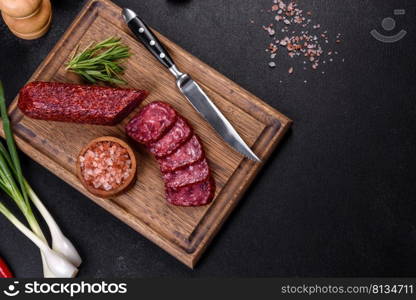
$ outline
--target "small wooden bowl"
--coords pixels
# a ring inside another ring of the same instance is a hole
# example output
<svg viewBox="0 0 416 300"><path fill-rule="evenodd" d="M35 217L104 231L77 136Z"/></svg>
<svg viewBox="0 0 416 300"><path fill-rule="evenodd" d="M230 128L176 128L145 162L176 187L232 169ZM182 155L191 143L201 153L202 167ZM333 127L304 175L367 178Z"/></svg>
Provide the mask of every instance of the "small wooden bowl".
<svg viewBox="0 0 416 300"><path fill-rule="evenodd" d="M91 193L99 197L104 198L108 198L119 194L127 190L134 182L136 178L137 174L137 161L135 153L132 149L127 143L120 139L115 137L109 136L104 136L92 140L82 149L78 156L76 164L76 172L78 177L85 188ZM131 167L132 171L127 179L125 179L123 183L114 189L107 191L101 189L97 189L87 183L83 175L82 174L80 158L90 147L99 142L113 142L118 144L122 147L126 149L131 160Z"/></svg>

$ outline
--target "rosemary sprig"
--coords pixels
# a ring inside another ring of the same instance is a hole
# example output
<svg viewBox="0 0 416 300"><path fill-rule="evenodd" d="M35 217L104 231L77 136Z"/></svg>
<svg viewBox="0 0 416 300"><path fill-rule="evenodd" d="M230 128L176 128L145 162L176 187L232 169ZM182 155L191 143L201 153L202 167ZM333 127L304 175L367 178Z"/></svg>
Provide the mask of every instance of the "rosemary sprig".
<svg viewBox="0 0 416 300"><path fill-rule="evenodd" d="M121 43L120 38L110 37L100 42L91 44L83 51L77 54L78 46L74 53L74 54L68 63L66 69L78 74L87 81L95 84L97 81L106 82L117 85L122 84L126 84L126 82L119 77L124 71L124 67L120 64L124 58L125 59L131 56L129 47Z"/></svg>

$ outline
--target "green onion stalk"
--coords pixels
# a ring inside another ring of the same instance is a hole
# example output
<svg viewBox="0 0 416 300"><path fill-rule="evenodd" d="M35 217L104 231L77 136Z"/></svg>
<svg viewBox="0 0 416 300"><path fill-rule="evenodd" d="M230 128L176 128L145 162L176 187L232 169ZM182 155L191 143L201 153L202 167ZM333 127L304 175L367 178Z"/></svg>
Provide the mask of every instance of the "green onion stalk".
<svg viewBox="0 0 416 300"><path fill-rule="evenodd" d="M30 239L41 251L44 275L46 277L71 277L75 276L77 272L77 268L81 263L81 258L73 245L62 233L55 221L35 193L26 180L23 175L21 166L12 132L11 126L7 111L2 83L0 82L0 108L3 127L7 148L0 142L0 187L14 202L25 218L30 228L30 230L12 214L5 204L0 201L0 211L13 225ZM35 216L31 204L35 205L48 225L52 238L52 250L49 246L44 234Z"/></svg>

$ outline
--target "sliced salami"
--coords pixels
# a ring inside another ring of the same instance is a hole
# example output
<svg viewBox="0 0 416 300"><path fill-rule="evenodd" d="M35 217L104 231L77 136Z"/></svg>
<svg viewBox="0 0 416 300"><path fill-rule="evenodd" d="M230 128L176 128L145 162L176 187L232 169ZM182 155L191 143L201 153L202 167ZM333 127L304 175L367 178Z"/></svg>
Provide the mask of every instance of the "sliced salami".
<svg viewBox="0 0 416 300"><path fill-rule="evenodd" d="M173 205L186 206L198 206L207 204L211 202L215 193L215 182L211 174L208 163L203 150L202 144L197 135L193 134L193 130L185 119L176 113L170 105L162 102L153 102L146 106L130 121L126 127L127 134L139 143L145 144L151 153L153 153L160 165L165 184L167 200Z"/></svg>
<svg viewBox="0 0 416 300"><path fill-rule="evenodd" d="M157 101L149 104L142 108L136 116L127 124L126 129L127 134L135 140L141 143L147 144L158 140L175 124L177 117L175 110L167 103Z"/></svg>
<svg viewBox="0 0 416 300"><path fill-rule="evenodd" d="M186 166L191 164L201 159L204 154L201 142L199 140L196 135L193 135L187 142L182 145L175 151L171 154L162 158L157 159L160 165L160 168L163 173L170 172Z"/></svg>
<svg viewBox="0 0 416 300"><path fill-rule="evenodd" d="M203 181L209 177L210 173L208 164L205 158L201 160L184 168L172 172L164 173L163 178L167 187L172 188L176 188L181 187Z"/></svg>
<svg viewBox="0 0 416 300"><path fill-rule="evenodd" d="M186 186L177 188L167 188L166 193L168 202L174 205L181 206L198 206L205 205L211 202L214 196L215 192L215 183L212 177L210 175L206 180L201 182Z"/></svg>
<svg viewBox="0 0 416 300"><path fill-rule="evenodd" d="M148 147L149 151L157 157L162 157L170 154L186 141L192 133L192 129L191 128L186 121L186 120L179 116L178 116L177 120L175 124L162 138L155 142L151 143Z"/></svg>

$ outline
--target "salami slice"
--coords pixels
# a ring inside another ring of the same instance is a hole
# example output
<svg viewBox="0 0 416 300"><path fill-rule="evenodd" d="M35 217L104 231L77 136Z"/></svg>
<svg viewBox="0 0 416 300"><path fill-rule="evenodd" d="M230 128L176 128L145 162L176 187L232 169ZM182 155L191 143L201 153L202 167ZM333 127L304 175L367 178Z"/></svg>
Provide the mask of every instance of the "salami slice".
<svg viewBox="0 0 416 300"><path fill-rule="evenodd" d="M196 135L193 135L187 142L183 144L175 151L171 154L162 158L157 159L160 165L160 168L163 173L170 172L186 166L191 164L201 159L204 154L201 142L199 140Z"/></svg>
<svg viewBox="0 0 416 300"><path fill-rule="evenodd" d="M174 205L181 206L198 206L205 205L211 202L214 197L215 191L215 183L212 177L210 175L207 179L201 182L186 186L177 188L167 188L166 193L168 202Z"/></svg>
<svg viewBox="0 0 416 300"><path fill-rule="evenodd" d="M174 125L177 118L177 115L174 109L168 104L163 102L155 101L142 108L139 112L126 126L126 131L129 136L140 143L147 144L158 140Z"/></svg>
<svg viewBox="0 0 416 300"><path fill-rule="evenodd" d="M148 150L157 157L162 157L171 154L175 150L189 138L192 133L192 130L186 121L186 120L179 116L178 116L177 120L175 124L162 138L157 141L149 144Z"/></svg>
<svg viewBox="0 0 416 300"><path fill-rule="evenodd" d="M201 160L184 168L172 172L164 173L163 178L167 187L172 188L176 188L184 186L203 181L209 177L210 173L208 164L205 158Z"/></svg>

